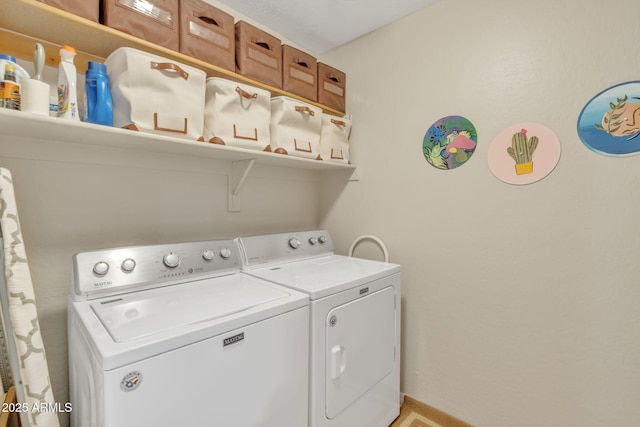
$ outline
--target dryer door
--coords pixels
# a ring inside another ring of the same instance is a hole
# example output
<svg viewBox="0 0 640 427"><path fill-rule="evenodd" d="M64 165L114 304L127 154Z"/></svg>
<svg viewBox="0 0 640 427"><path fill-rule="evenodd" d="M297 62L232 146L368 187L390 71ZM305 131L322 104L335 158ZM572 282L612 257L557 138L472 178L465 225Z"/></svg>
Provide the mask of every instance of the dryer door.
<svg viewBox="0 0 640 427"><path fill-rule="evenodd" d="M387 287L369 295L336 307L329 312L326 321L326 394L326 415L329 419L333 418L363 395L392 371L395 358L395 317L396 305L394 287Z"/></svg>

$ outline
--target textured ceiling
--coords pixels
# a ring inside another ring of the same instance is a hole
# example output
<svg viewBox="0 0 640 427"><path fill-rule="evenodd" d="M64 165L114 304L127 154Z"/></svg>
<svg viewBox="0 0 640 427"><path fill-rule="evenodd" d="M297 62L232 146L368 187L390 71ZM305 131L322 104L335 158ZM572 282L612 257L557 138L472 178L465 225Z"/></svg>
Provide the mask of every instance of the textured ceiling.
<svg viewBox="0 0 640 427"><path fill-rule="evenodd" d="M318 55L348 42L435 2L435 0L254 0L218 0L222 3L254 20L314 54Z"/></svg>

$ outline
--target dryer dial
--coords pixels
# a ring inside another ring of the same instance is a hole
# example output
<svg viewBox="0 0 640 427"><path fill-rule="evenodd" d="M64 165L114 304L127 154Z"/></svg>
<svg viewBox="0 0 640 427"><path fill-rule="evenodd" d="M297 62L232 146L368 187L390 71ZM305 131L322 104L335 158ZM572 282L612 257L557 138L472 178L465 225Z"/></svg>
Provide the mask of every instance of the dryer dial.
<svg viewBox="0 0 640 427"><path fill-rule="evenodd" d="M229 258L231 255L231 251L229 248L225 247L220 250L220 256L225 259Z"/></svg>
<svg viewBox="0 0 640 427"><path fill-rule="evenodd" d="M209 261L213 259L215 255L213 250L209 249L205 249L202 253L202 258L207 261Z"/></svg>
<svg viewBox="0 0 640 427"><path fill-rule="evenodd" d="M291 237L288 242L290 247L293 249L298 249L301 243L296 237Z"/></svg>
<svg viewBox="0 0 640 427"><path fill-rule="evenodd" d="M310 237L312 238L309 238L309 243L312 245L314 245L318 243L318 239L314 237Z"/></svg>
<svg viewBox="0 0 640 427"><path fill-rule="evenodd" d="M163 258L164 265L170 268L174 268L178 266L180 261L180 259L178 255L172 252L168 252L170 253L165 254Z"/></svg>
<svg viewBox="0 0 640 427"><path fill-rule="evenodd" d="M322 244L326 243L327 241L328 240L326 236L322 235L318 238L318 241Z"/></svg>

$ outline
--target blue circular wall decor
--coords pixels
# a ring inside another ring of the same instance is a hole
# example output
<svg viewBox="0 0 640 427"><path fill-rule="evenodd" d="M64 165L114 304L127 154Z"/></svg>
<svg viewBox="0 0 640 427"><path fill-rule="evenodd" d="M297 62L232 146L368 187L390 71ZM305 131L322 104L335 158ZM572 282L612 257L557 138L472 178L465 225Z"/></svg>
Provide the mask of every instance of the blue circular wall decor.
<svg viewBox="0 0 640 427"><path fill-rule="evenodd" d="M578 135L585 146L597 153L609 156L627 156L640 154L640 81L633 81L619 84L604 90L591 99L585 106L579 116L577 124Z"/></svg>

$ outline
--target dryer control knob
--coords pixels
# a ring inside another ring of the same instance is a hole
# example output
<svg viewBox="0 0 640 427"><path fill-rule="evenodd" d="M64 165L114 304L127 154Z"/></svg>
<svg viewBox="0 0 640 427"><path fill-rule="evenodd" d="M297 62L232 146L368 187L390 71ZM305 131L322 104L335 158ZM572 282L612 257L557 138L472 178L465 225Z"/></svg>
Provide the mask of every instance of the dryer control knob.
<svg viewBox="0 0 640 427"><path fill-rule="evenodd" d="M322 244L326 243L327 241L328 240L326 236L322 235L318 238L318 241Z"/></svg>
<svg viewBox="0 0 640 427"><path fill-rule="evenodd" d="M213 259L215 255L213 250L209 249L205 249L202 253L202 258L205 260L209 261Z"/></svg>
<svg viewBox="0 0 640 427"><path fill-rule="evenodd" d="M126 258L122 263L121 266L122 270L126 272L130 272L134 270L136 266L136 261L130 258Z"/></svg>
<svg viewBox="0 0 640 427"><path fill-rule="evenodd" d="M109 264L103 261L99 261L94 265L93 270L94 273L101 276L105 275L108 272L109 268Z"/></svg>
<svg viewBox="0 0 640 427"><path fill-rule="evenodd" d="M318 239L314 237L311 237L309 240L309 242L311 245L315 245L318 241Z"/></svg>
<svg viewBox="0 0 640 427"><path fill-rule="evenodd" d="M289 239L289 246L293 249L298 249L301 243L296 237L294 237Z"/></svg>
<svg viewBox="0 0 640 427"><path fill-rule="evenodd" d="M229 258L231 255L231 251L229 248L225 247L226 248L222 248L220 252L220 256L225 259Z"/></svg>
<svg viewBox="0 0 640 427"><path fill-rule="evenodd" d="M170 268L174 268L178 266L180 261L180 260L179 256L172 252L168 252L170 253L165 254L163 258L164 265Z"/></svg>

